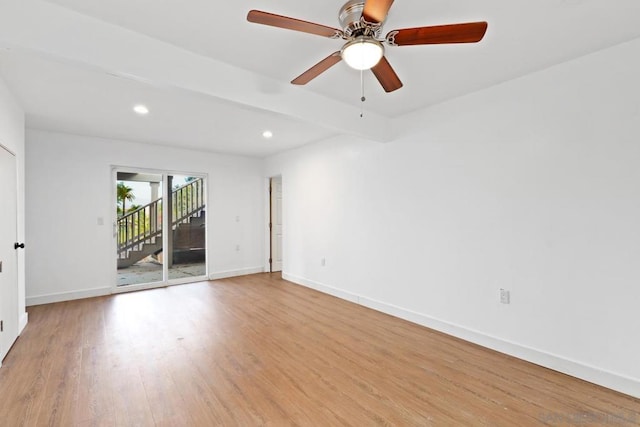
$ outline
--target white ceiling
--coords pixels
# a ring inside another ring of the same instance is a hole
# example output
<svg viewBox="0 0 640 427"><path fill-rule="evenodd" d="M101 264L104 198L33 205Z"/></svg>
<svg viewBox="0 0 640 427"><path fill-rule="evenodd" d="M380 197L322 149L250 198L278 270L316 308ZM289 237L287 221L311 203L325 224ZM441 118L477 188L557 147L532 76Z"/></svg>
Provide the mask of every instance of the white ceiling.
<svg viewBox="0 0 640 427"><path fill-rule="evenodd" d="M399 28L485 20L490 26L482 43L466 45L389 47L386 54L405 86L387 95L369 72L365 73L365 116L360 119L360 74L340 63L304 87L294 87L287 82L341 46L341 41L248 23L245 15L252 8L337 27L337 12L344 1L255 0L225 3L208 0L8 0L0 3L0 73L24 106L30 127L262 157L344 132L381 141L394 138L396 119L406 114L481 89L640 37L640 3L636 0L539 0L535 1L409 0L397 1L393 5L383 33ZM131 105L142 102L149 106L152 114L142 118L131 114ZM267 142L260 135L268 127L276 136Z"/></svg>

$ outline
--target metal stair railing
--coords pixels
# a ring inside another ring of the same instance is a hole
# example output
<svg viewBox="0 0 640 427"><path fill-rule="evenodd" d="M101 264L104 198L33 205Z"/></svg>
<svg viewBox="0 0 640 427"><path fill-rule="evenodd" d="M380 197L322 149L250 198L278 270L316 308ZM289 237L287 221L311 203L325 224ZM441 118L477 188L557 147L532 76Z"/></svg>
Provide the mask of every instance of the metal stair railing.
<svg viewBox="0 0 640 427"><path fill-rule="evenodd" d="M152 244L162 237L162 211L163 197L151 202L117 219L117 250L119 259L126 259L131 250L141 250L145 244ZM204 184L202 179L198 178L172 191L171 195L172 223L172 230L176 229L179 224L189 222L196 214L200 215L205 208L204 195Z"/></svg>
<svg viewBox="0 0 640 427"><path fill-rule="evenodd" d="M198 178L176 189L172 193L171 201L172 207L172 230L182 223L188 223L194 215L199 214L203 211L205 206L204 201L204 184L202 179Z"/></svg>
<svg viewBox="0 0 640 427"><path fill-rule="evenodd" d="M153 243L162 236L162 197L119 218L117 222L118 242L118 258L125 259L130 250L141 250L144 243Z"/></svg>

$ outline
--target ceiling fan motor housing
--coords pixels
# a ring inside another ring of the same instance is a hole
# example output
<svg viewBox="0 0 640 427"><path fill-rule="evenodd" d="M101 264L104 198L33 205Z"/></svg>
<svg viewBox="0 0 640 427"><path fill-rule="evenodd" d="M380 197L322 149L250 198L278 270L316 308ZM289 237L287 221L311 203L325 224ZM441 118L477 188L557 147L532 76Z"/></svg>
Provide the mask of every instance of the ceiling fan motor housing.
<svg viewBox="0 0 640 427"><path fill-rule="evenodd" d="M365 2L364 0L350 0L341 7L338 18L341 26L346 37L349 38L361 36L366 36L375 38L379 38L382 30L382 23L378 24L368 23L362 19Z"/></svg>

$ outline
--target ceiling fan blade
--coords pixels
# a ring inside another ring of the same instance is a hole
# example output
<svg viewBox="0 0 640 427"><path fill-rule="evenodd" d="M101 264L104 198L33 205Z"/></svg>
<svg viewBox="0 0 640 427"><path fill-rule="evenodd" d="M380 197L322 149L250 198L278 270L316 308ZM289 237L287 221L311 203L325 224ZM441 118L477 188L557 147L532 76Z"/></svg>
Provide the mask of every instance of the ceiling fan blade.
<svg viewBox="0 0 640 427"><path fill-rule="evenodd" d="M390 8L394 0L366 0L362 16L367 22L374 23L380 23L384 22L386 18Z"/></svg>
<svg viewBox="0 0 640 427"><path fill-rule="evenodd" d="M339 51L333 53L303 73L292 81L291 83L297 85L304 85L308 83L315 78L336 64L341 61L342 57Z"/></svg>
<svg viewBox="0 0 640 427"><path fill-rule="evenodd" d="M472 23L467 23L425 27L403 29L391 31L386 37L386 41L391 45L399 46L412 45L440 44L461 43L472 43L479 42L484 36L488 26L487 22L474 22Z"/></svg>
<svg viewBox="0 0 640 427"><path fill-rule="evenodd" d="M382 57L379 63L371 69L373 73L380 83L386 92L392 92L396 90L401 88L403 84L395 72L386 58Z"/></svg>
<svg viewBox="0 0 640 427"><path fill-rule="evenodd" d="M338 29L293 18L256 10L251 10L247 16L247 20L250 22L281 28L313 34L331 38L336 38L341 37L342 31Z"/></svg>

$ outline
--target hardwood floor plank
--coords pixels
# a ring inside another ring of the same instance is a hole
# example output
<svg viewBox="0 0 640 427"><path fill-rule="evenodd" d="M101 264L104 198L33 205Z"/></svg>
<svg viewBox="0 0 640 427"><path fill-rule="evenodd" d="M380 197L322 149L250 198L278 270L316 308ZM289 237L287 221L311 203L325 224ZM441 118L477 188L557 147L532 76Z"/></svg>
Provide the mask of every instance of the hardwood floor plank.
<svg viewBox="0 0 640 427"><path fill-rule="evenodd" d="M245 426L262 425L285 426L332 425L448 426L452 425L495 426L562 425L640 425L640 400L501 354L390 316L286 282L274 273L242 277L28 308L31 321L0 369L0 426L44 425L61 426Z"/></svg>
<svg viewBox="0 0 640 427"><path fill-rule="evenodd" d="M79 378L78 395L75 418L80 423L85 423L89 425L95 425L108 422L115 423L115 414L113 413L114 403L110 391L110 371L108 363L104 358L104 354L106 354L106 349L103 345L83 346L82 361Z"/></svg>

